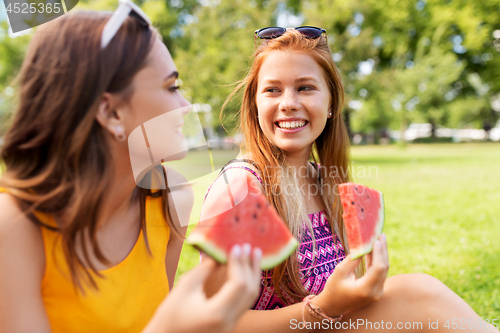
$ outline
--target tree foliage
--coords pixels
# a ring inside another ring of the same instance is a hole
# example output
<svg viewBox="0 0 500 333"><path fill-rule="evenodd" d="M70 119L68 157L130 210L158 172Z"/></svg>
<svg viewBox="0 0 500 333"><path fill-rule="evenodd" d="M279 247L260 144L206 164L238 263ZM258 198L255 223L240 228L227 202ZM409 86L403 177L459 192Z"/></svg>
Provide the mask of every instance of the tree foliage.
<svg viewBox="0 0 500 333"><path fill-rule="evenodd" d="M228 105L224 118L220 120L219 116L222 104L247 71L255 48L253 32L258 28L276 25L286 15L305 25L316 25L326 29L333 56L342 74L347 93L344 111L354 131L368 133L390 128L403 128L411 122L428 122L437 125L453 127L481 127L486 123L494 124L498 120L500 113L493 110L491 101L496 98L500 99L500 38L495 48L493 32L500 29L500 2L493 0L470 1L464 0L302 0L142 0L137 2L151 18L173 56L181 75L184 94L194 103L209 103L212 107L212 125L217 128L222 123L229 129L234 127L239 103L237 95ZM7 108L6 90L20 65L29 37L9 38L4 21L0 30L0 85L1 111ZM117 0L81 0L77 7L81 9L114 10L117 5Z"/></svg>
<svg viewBox="0 0 500 333"><path fill-rule="evenodd" d="M304 2L302 6L307 23L320 25L329 31L329 41L343 75L349 98L364 101L361 110L345 110L350 113L355 131L373 131L382 127L404 128L409 121L425 122L447 126L482 126L484 122L494 123L500 115L491 109L491 100L500 90L498 79L500 68L500 56L493 44L493 32L500 28L500 2L491 0L477 1L421 0L417 2L400 0L354 0L319 0ZM372 65L372 72L363 76L362 66Z"/></svg>

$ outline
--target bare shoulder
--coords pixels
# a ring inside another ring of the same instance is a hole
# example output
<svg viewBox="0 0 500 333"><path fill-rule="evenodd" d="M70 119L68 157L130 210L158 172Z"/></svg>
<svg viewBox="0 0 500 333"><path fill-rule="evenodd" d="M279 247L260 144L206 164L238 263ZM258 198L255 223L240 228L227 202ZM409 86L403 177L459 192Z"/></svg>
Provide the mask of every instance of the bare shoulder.
<svg viewBox="0 0 500 333"><path fill-rule="evenodd" d="M169 188L167 204L175 224L179 227L181 232L186 232L186 228L189 223L190 217L194 202L194 193L192 188L186 177L176 170L170 167L164 165L168 186Z"/></svg>
<svg viewBox="0 0 500 333"><path fill-rule="evenodd" d="M230 209L243 200L249 191L253 191L248 186L246 179L250 179L255 188L258 188L262 193L264 190L263 186L257 178L249 173L248 169L252 170L260 177L257 168L250 163L238 161L230 164L231 168L226 168L219 176L212 185L205 199L202 209L200 221L201 221L222 213Z"/></svg>
<svg viewBox="0 0 500 333"><path fill-rule="evenodd" d="M255 165L256 164L252 163L252 159L250 154L245 154L238 158L233 161L230 165L231 166L245 167L250 169L254 171L261 177L262 177L261 172Z"/></svg>
<svg viewBox="0 0 500 333"><path fill-rule="evenodd" d="M20 210L12 196L5 193L0 193L0 273L0 309L0 331L6 331L19 332L23 331L38 332L46 332L50 331L41 296L40 287L44 269L44 256L43 243L39 227L32 223Z"/></svg>
<svg viewBox="0 0 500 333"><path fill-rule="evenodd" d="M36 261L43 270L44 259L43 248L43 243L41 235L40 228L31 221L22 213L15 200L12 196L6 193L0 193L0 253L10 252L17 250L24 255L30 255L30 259Z"/></svg>

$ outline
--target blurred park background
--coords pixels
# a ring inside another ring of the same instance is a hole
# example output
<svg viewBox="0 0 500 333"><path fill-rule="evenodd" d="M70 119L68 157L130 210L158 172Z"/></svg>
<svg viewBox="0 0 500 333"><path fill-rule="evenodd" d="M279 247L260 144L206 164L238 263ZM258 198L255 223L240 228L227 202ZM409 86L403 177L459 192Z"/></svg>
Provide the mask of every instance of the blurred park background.
<svg viewBox="0 0 500 333"><path fill-rule="evenodd" d="M254 30L268 26L294 27L304 24L326 28L333 58L341 72L346 92L343 114L351 136L354 180L382 191L385 195L387 222L385 228L389 242L391 265L390 274L425 272L437 277L465 299L485 319L500 319L500 142L500 0L288 0L151 0L137 2L152 19L173 56L180 73L183 93L198 109L209 144L221 146L238 141L237 122L238 96L231 101L221 116L220 111L223 102L246 73L255 47ZM12 83L21 63L33 31L15 34L10 33L5 8L0 0L0 128L4 130L15 107L17 87ZM75 9L115 10L119 2L115 0L81 0ZM198 263L198 253L185 245L179 265L178 276ZM212 173L196 191L201 197L213 178ZM193 224L199 215L199 206L194 205ZM358 174L361 167L372 173Z"/></svg>

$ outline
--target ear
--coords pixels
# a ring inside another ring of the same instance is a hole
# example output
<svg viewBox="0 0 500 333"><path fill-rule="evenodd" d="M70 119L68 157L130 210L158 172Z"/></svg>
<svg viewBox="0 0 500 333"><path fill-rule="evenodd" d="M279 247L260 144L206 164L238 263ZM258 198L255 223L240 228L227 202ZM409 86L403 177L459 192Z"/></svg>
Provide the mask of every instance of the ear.
<svg viewBox="0 0 500 333"><path fill-rule="evenodd" d="M120 110L118 110L119 102L118 98L110 93L105 92L102 96L101 99L96 116L96 119L101 126L106 129L112 134L116 134L116 128L119 124L123 126L124 121L123 112Z"/></svg>
<svg viewBox="0 0 500 333"><path fill-rule="evenodd" d="M328 109L327 114L327 118L332 118L333 116L332 107L331 105Z"/></svg>

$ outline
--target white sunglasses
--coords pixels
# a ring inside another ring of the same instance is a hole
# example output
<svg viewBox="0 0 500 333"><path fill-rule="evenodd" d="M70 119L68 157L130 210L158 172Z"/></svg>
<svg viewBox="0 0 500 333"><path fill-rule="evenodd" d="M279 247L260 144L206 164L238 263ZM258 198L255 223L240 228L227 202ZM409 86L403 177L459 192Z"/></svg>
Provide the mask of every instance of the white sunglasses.
<svg viewBox="0 0 500 333"><path fill-rule="evenodd" d="M104 27L101 38L101 49L105 49L125 21L128 16L131 12L137 14L138 18L143 20L147 25L152 25L151 21L147 15L136 4L129 0L119 0L120 5L114 12Z"/></svg>

